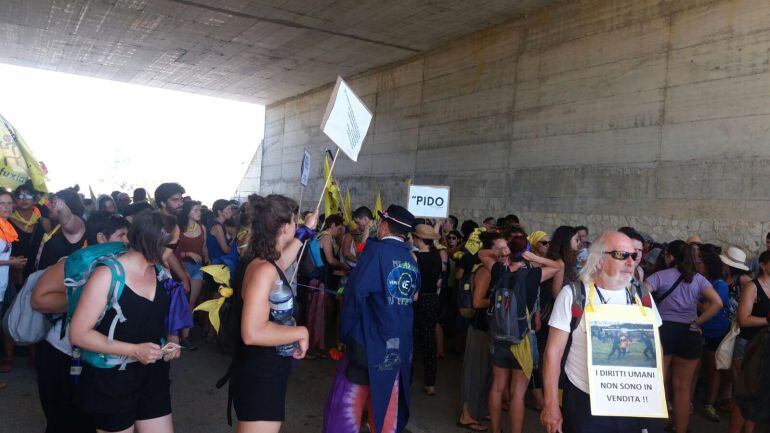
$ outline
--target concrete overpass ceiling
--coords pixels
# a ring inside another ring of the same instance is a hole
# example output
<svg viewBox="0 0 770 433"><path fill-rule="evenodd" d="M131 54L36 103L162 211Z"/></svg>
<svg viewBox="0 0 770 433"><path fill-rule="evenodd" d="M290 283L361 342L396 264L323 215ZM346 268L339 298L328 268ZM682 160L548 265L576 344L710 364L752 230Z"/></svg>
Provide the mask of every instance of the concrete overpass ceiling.
<svg viewBox="0 0 770 433"><path fill-rule="evenodd" d="M554 0L255 0L0 0L0 62L184 91L263 104L268 104L333 82L337 74L348 76L413 56L459 37L516 17L554 2Z"/></svg>

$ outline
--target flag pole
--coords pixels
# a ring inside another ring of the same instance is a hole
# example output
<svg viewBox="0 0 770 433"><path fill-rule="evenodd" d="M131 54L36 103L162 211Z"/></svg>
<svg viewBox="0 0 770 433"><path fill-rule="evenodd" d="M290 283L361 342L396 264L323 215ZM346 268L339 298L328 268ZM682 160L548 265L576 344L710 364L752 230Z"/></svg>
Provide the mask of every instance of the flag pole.
<svg viewBox="0 0 770 433"><path fill-rule="evenodd" d="M320 208L321 203L323 200L325 192L329 184L333 171L335 165L337 161L340 150L338 147L335 153L328 175L325 180L323 188L321 192L319 200L315 209L315 213L317 214ZM300 261L303 254L307 244L307 240L305 240L298 256ZM289 283L294 283L298 272L299 264L295 269L291 279ZM329 217L328 215L325 217Z"/></svg>

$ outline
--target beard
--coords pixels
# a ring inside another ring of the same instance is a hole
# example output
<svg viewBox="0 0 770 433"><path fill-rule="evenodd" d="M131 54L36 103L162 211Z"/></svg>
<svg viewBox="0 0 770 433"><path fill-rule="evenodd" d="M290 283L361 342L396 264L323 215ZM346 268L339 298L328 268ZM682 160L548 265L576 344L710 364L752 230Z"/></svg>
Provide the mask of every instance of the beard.
<svg viewBox="0 0 770 433"><path fill-rule="evenodd" d="M608 287L602 287L609 290L618 290L627 287L630 283L633 277L633 273L629 275L620 272L613 276L605 275L607 274L602 275L604 282Z"/></svg>

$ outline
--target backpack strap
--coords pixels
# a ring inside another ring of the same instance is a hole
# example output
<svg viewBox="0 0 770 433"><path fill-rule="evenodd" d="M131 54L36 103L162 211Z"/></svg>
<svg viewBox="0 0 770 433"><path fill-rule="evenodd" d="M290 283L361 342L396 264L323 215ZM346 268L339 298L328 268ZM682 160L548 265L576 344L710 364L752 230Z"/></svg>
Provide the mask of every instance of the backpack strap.
<svg viewBox="0 0 770 433"><path fill-rule="evenodd" d="M99 319L100 321L106 313L107 309L112 308L116 313L110 325L108 333L108 345L114 341L114 335L117 324L125 322L127 319L122 311L118 301L125 287L126 279L125 269L121 263L115 258L101 259L94 265L104 265L111 271L111 278L110 287L108 292L107 305L104 312L103 311ZM125 370L128 357L122 355L121 359L120 370Z"/></svg>
<svg viewBox="0 0 770 433"><path fill-rule="evenodd" d="M570 285L572 291L573 297L572 308L571 306L572 319L570 323L570 337L571 339L571 334L577 327L582 317L585 304L586 292L584 283L580 280Z"/></svg>
<svg viewBox="0 0 770 433"><path fill-rule="evenodd" d="M678 279L676 280L668 291L660 295L654 297L657 304L660 304L679 287L680 283L683 281L684 277L683 275L680 275Z"/></svg>

